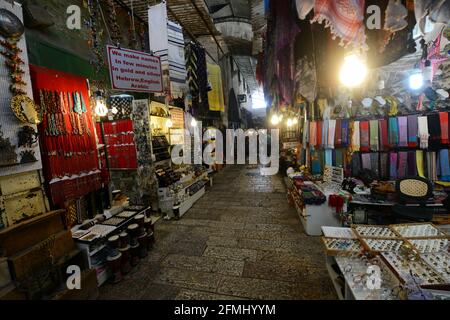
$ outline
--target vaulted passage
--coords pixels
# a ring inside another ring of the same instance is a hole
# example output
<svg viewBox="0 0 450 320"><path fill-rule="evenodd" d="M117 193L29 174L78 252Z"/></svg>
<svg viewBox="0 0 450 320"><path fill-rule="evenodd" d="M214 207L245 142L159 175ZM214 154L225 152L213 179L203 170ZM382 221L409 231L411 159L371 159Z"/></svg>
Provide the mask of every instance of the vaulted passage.
<svg viewBox="0 0 450 320"><path fill-rule="evenodd" d="M149 256L127 275L121 283L114 285L107 284L100 288L100 299L303 299L336 299L333 287L325 267L325 257L320 237L311 237L306 235L295 210L288 205L284 183L281 176L262 177L259 173L259 169L247 166L229 166L214 177L214 184L202 199L179 221L159 221L156 225L156 243Z"/></svg>

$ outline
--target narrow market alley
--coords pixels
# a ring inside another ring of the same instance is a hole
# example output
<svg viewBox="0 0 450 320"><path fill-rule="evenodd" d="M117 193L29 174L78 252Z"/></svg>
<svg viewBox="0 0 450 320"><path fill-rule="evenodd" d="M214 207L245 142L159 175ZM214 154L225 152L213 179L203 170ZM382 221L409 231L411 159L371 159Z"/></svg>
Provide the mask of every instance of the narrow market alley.
<svg viewBox="0 0 450 320"><path fill-rule="evenodd" d="M331 282L325 268L323 248L320 237L309 237L305 235L295 210L288 205L284 183L281 176L260 176L258 168L247 166L229 166L214 177L214 184L202 199L184 216L178 221L168 221L160 220L156 225L156 243L149 255L118 284L107 284L100 288L100 299L278 299L336 299Z"/></svg>

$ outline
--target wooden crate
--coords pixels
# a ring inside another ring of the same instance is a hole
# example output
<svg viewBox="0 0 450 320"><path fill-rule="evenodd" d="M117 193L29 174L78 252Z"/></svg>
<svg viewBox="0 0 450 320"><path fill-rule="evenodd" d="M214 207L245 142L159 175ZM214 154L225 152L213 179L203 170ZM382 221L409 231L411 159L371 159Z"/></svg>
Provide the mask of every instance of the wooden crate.
<svg viewBox="0 0 450 320"><path fill-rule="evenodd" d="M29 220L5 229L0 230L0 247L1 255L6 256L10 256L15 254L30 247L54 234L56 234L64 230L64 226L62 218L63 210L58 210L38 216Z"/></svg>

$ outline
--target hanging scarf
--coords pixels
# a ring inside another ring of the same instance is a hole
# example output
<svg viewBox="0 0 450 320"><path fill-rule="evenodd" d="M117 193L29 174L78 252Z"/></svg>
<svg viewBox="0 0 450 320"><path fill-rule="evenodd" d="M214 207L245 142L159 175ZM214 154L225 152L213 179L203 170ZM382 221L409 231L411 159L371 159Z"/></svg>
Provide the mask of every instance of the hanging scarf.
<svg viewBox="0 0 450 320"><path fill-rule="evenodd" d="M326 149L325 152L325 165L328 166L333 166L333 150L329 149Z"/></svg>
<svg viewBox="0 0 450 320"><path fill-rule="evenodd" d="M450 182L450 172L449 149L441 149L439 154L441 171L441 179L439 180L443 181Z"/></svg>
<svg viewBox="0 0 450 320"><path fill-rule="evenodd" d="M325 19L326 27L330 28L334 40L337 37L341 38L339 45L346 46L351 43L356 47L364 47L366 41L364 20L365 0L342 0L338 1L320 0L315 1L314 11L315 15L312 21L322 23Z"/></svg>
<svg viewBox="0 0 450 320"><path fill-rule="evenodd" d="M360 153L353 153L352 156L351 163L352 175L354 176L358 176L361 170L362 165L361 161L361 157Z"/></svg>
<svg viewBox="0 0 450 320"><path fill-rule="evenodd" d="M380 178L384 180L388 180L389 178L388 161L388 157L389 157L388 153L380 153Z"/></svg>
<svg viewBox="0 0 450 320"><path fill-rule="evenodd" d="M310 135L309 133L310 141L310 145L311 147L315 147L317 145L316 138L317 137L316 132L317 127L316 126L316 121L315 123L314 121L310 123Z"/></svg>
<svg viewBox="0 0 450 320"><path fill-rule="evenodd" d="M408 156L407 161L408 163L407 168L407 172L408 176L417 176L418 174L417 167L416 152L414 151L408 151Z"/></svg>
<svg viewBox="0 0 450 320"><path fill-rule="evenodd" d="M365 153L361 155L362 161L362 167L363 169L372 170L371 159L371 157L369 153Z"/></svg>
<svg viewBox="0 0 450 320"><path fill-rule="evenodd" d="M390 152L390 166L389 164L390 172L390 176L391 180L396 180L398 176L397 166L398 160L398 156L396 152L392 152L391 154Z"/></svg>
<svg viewBox="0 0 450 320"><path fill-rule="evenodd" d="M327 147L328 143L328 139L329 125L329 120L325 120L323 123L322 132L322 145L324 148Z"/></svg>
<svg viewBox="0 0 450 320"><path fill-rule="evenodd" d="M327 148L334 149L334 144L336 129L336 120L331 119L327 121L329 122L328 138L328 141Z"/></svg>
<svg viewBox="0 0 450 320"><path fill-rule="evenodd" d="M388 127L388 123L386 119L381 119L383 120L379 120L379 127L380 145L380 149L383 150L388 150L389 148L389 141L388 136L389 138Z"/></svg>
<svg viewBox="0 0 450 320"><path fill-rule="evenodd" d="M303 147L306 148L309 142L309 121L305 121L304 123L303 132Z"/></svg>
<svg viewBox="0 0 450 320"><path fill-rule="evenodd" d="M341 119L336 119L335 139L334 142L335 147L341 147L342 141L342 123Z"/></svg>
<svg viewBox="0 0 450 320"><path fill-rule="evenodd" d="M371 170L372 170L374 174L376 179L379 179L380 172L379 165L379 153L372 153L370 154L371 164Z"/></svg>
<svg viewBox="0 0 450 320"><path fill-rule="evenodd" d="M353 129L351 145L352 149L353 152L360 151L360 123L359 121L355 121L354 123L353 121Z"/></svg>
<svg viewBox="0 0 450 320"><path fill-rule="evenodd" d="M371 120L370 123L370 149L373 151L378 151L379 149L379 144L378 125L378 121L376 120Z"/></svg>
<svg viewBox="0 0 450 320"><path fill-rule="evenodd" d="M448 125L449 118L449 114L446 112L440 112L439 114L440 120L441 134L441 138L442 144L447 145L449 144L449 123Z"/></svg>
<svg viewBox="0 0 450 320"><path fill-rule="evenodd" d="M419 117L418 118L418 133L420 141L420 148L423 149L428 149L429 143L429 138L430 136L428 128L428 120L426 116L421 116Z"/></svg>
<svg viewBox="0 0 450 320"><path fill-rule="evenodd" d="M432 149L439 149L441 145L441 132L440 115L437 113L432 113L427 116L428 122L428 127L430 135L429 144L429 148Z"/></svg>
<svg viewBox="0 0 450 320"><path fill-rule="evenodd" d="M407 117L408 133L408 146L411 148L416 148L418 145L418 116L416 115L410 115Z"/></svg>
<svg viewBox="0 0 450 320"><path fill-rule="evenodd" d="M343 151L342 149L339 149L335 150L335 166L343 168L344 166L344 162Z"/></svg>
<svg viewBox="0 0 450 320"><path fill-rule="evenodd" d="M369 126L369 122L367 121L361 121L360 124L360 150L364 152L366 152L370 151L370 143Z"/></svg>
<svg viewBox="0 0 450 320"><path fill-rule="evenodd" d="M322 121L317 121L316 124L317 128L316 126L317 139L316 144L318 147L322 145Z"/></svg>
<svg viewBox="0 0 450 320"><path fill-rule="evenodd" d="M397 147L399 140L399 130L398 125L397 118L389 118L389 143L390 147Z"/></svg>
<svg viewBox="0 0 450 320"><path fill-rule="evenodd" d="M416 150L416 158L417 172L420 177L425 178L424 158L424 152L421 150Z"/></svg>
<svg viewBox="0 0 450 320"><path fill-rule="evenodd" d="M407 175L408 157L408 152L399 152L398 161L398 177L401 178L405 177Z"/></svg>
<svg viewBox="0 0 450 320"><path fill-rule="evenodd" d="M347 148L349 145L349 121L345 119L343 119L341 124L342 126L341 136L342 141L341 143L342 147Z"/></svg>
<svg viewBox="0 0 450 320"><path fill-rule="evenodd" d="M407 147L408 145L408 132L407 121L407 117L398 117L399 135L399 147Z"/></svg>
<svg viewBox="0 0 450 320"><path fill-rule="evenodd" d="M434 152L428 152L427 155L427 171L428 179L432 180L433 181L437 181L437 165L436 152L432 151Z"/></svg>

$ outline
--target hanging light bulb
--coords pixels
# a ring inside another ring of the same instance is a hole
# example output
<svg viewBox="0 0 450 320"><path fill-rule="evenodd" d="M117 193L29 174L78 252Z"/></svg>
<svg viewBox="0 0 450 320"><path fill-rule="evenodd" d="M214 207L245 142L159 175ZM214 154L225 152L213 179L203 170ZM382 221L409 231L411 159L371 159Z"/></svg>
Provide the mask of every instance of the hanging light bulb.
<svg viewBox="0 0 450 320"><path fill-rule="evenodd" d="M197 127L197 122L194 117L191 122L191 126L193 127Z"/></svg>
<svg viewBox="0 0 450 320"><path fill-rule="evenodd" d="M343 66L341 67L340 74L340 80L343 85L347 87L355 87L361 84L364 80L367 74L367 68L365 64L356 54L353 54L345 57Z"/></svg>
<svg viewBox="0 0 450 320"><path fill-rule="evenodd" d="M293 125L293 120L289 118L287 121L287 126L290 127Z"/></svg>
<svg viewBox="0 0 450 320"><path fill-rule="evenodd" d="M168 128L172 128L173 127L173 123L171 119L169 119L166 121L166 125Z"/></svg>
<svg viewBox="0 0 450 320"><path fill-rule="evenodd" d="M418 90L422 88L424 83L424 78L422 73L420 69L417 69L413 71L409 78L409 87L413 90Z"/></svg>
<svg viewBox="0 0 450 320"><path fill-rule="evenodd" d="M273 116L272 114L271 121L272 125L278 125L280 120L279 118L275 113Z"/></svg>

